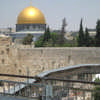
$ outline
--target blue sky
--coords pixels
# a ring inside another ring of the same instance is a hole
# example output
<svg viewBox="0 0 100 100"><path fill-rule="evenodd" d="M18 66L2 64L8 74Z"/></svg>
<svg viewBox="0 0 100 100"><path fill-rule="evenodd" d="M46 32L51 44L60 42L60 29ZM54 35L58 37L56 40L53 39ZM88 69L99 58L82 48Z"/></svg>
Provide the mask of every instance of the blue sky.
<svg viewBox="0 0 100 100"><path fill-rule="evenodd" d="M38 8L44 13L46 20L47 24L52 28L55 29L59 29L61 27L62 19L65 17L68 24L67 28L65 28L69 31L73 30L74 31L79 29L80 19L83 18L83 21L84 27L93 28L95 28L97 19L99 19L100 17L100 0L32 0L32 5ZM7 27L9 26L14 27L16 23L18 14L26 7L30 5L30 0L0 0L0 27Z"/></svg>

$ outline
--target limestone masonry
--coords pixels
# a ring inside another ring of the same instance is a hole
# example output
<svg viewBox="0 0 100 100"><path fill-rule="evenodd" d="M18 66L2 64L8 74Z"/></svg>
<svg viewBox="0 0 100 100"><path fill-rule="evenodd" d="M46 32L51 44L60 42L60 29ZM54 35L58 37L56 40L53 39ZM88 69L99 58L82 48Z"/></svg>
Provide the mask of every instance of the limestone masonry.
<svg viewBox="0 0 100 100"><path fill-rule="evenodd" d="M24 48L20 47L20 48L14 45L0 45L0 73L11 74L27 75L27 71L26 70L28 66L30 73L30 75L34 76L44 71L58 68L62 67L71 66L69 65L86 64L96 64L100 63L100 48L96 48L90 47L91 48L81 47L75 47L57 48L31 48L27 47L29 48L22 47Z"/></svg>

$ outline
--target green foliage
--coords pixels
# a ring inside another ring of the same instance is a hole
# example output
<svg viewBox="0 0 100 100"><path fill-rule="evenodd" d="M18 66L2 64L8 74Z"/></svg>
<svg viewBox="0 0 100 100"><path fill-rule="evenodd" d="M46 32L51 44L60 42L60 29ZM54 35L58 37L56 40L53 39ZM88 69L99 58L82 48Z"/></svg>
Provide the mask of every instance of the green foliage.
<svg viewBox="0 0 100 100"><path fill-rule="evenodd" d="M25 45L31 45L31 44L33 40L33 35L29 34L22 40L22 43Z"/></svg>
<svg viewBox="0 0 100 100"><path fill-rule="evenodd" d="M85 46L88 47L90 46L90 37L88 31L88 29L86 27L84 38Z"/></svg>
<svg viewBox="0 0 100 100"><path fill-rule="evenodd" d="M89 36L89 33L87 28L86 27L85 32L84 34L82 23L82 19L80 25L79 35L76 37L77 43L79 47L92 47L96 46L96 41L97 39Z"/></svg>
<svg viewBox="0 0 100 100"><path fill-rule="evenodd" d="M95 47L96 43L96 42L95 38L90 37L89 43L90 41L89 47Z"/></svg>
<svg viewBox="0 0 100 100"><path fill-rule="evenodd" d="M65 30L67 23L66 25L66 20L65 17L62 21L62 25L61 32L58 39L58 44L59 42L60 46L64 46L63 45L65 42L64 36L66 32Z"/></svg>
<svg viewBox="0 0 100 100"><path fill-rule="evenodd" d="M99 85L95 86L95 91L94 96L94 100L100 100L100 85L98 86ZM100 82L100 79L98 77L97 79L96 77L95 82ZM99 92L98 93L98 91L99 91Z"/></svg>
<svg viewBox="0 0 100 100"><path fill-rule="evenodd" d="M49 27L48 27L45 32L44 35L44 40L42 41L48 41L50 38L50 31Z"/></svg>
<svg viewBox="0 0 100 100"><path fill-rule="evenodd" d="M62 33L58 35L57 44L58 42L59 46L63 46L65 43L66 42L63 34Z"/></svg>
<svg viewBox="0 0 100 100"><path fill-rule="evenodd" d="M96 38L99 38L100 40L100 20L97 21L96 29L97 35L96 33Z"/></svg>
<svg viewBox="0 0 100 100"><path fill-rule="evenodd" d="M51 33L51 38L53 48L55 45L56 47L58 37L57 33Z"/></svg>
<svg viewBox="0 0 100 100"><path fill-rule="evenodd" d="M40 37L39 40L38 39L35 43L35 47L43 47L43 42L44 44L43 39L44 41L44 35Z"/></svg>
<svg viewBox="0 0 100 100"><path fill-rule="evenodd" d="M4 86L4 83L2 82L0 82L0 86Z"/></svg>
<svg viewBox="0 0 100 100"><path fill-rule="evenodd" d="M82 20L81 18L80 27L79 34L77 42L78 42L78 46L84 46L84 33L83 29Z"/></svg>
<svg viewBox="0 0 100 100"><path fill-rule="evenodd" d="M69 43L65 43L61 46L59 47L77 47L77 44Z"/></svg>
<svg viewBox="0 0 100 100"><path fill-rule="evenodd" d="M95 36L96 42L96 46L99 47L100 45L100 20L97 21L96 30L96 38Z"/></svg>
<svg viewBox="0 0 100 100"><path fill-rule="evenodd" d="M64 44L60 45L62 44L59 44L58 40L60 37L61 36L56 33L50 33L50 39L48 41L44 41L44 35L39 38L40 39L35 42L35 47L73 47L77 46L77 45L76 41L75 43L70 43L66 41L65 40Z"/></svg>
<svg viewBox="0 0 100 100"><path fill-rule="evenodd" d="M77 42L73 43L69 43L64 37L64 32L63 34L51 33L50 32L49 26L46 30L44 35L39 38L40 39L35 42L35 47L70 47L77 46L76 43ZM62 43L62 41L63 41L63 42Z"/></svg>
<svg viewBox="0 0 100 100"><path fill-rule="evenodd" d="M44 35L40 37L40 38L39 40L35 42L35 47L78 47L76 46L81 47L92 47L96 46L99 47L100 45L100 20L97 21L96 30L96 35L94 39L94 37L90 37L89 34L88 30L86 27L85 32L83 31L82 18L80 24L79 34L76 38L76 39L72 41L68 41L64 38L65 30L66 23L64 19L63 21L62 30L61 29L61 34L54 33L50 33L49 27L47 28Z"/></svg>
<svg viewBox="0 0 100 100"><path fill-rule="evenodd" d="M35 47L51 47L56 45L56 43L58 35L55 33L50 33L50 37L47 39L45 35L47 34L45 34L39 38L40 39L35 42Z"/></svg>

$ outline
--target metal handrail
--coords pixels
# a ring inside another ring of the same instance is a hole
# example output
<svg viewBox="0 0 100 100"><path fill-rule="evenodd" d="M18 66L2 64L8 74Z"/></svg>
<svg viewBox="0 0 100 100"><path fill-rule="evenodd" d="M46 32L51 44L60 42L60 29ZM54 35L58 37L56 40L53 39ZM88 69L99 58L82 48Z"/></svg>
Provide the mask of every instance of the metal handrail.
<svg viewBox="0 0 100 100"><path fill-rule="evenodd" d="M67 82L80 83L89 84L100 85L100 82L87 81L83 80L76 80L64 79L58 78L54 78L50 77L52 78L48 77L50 78L46 77L45 76L44 80L51 80L60 81Z"/></svg>
<svg viewBox="0 0 100 100"><path fill-rule="evenodd" d="M35 79L39 79L39 77L27 76L23 75L19 75L7 74L0 74L0 76L13 77L22 78L26 78Z"/></svg>

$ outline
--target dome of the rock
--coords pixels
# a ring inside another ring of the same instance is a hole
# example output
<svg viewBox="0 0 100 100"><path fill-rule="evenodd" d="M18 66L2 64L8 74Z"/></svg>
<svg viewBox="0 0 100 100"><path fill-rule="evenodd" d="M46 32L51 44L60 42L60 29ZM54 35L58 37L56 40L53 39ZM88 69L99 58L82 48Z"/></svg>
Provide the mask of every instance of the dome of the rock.
<svg viewBox="0 0 100 100"><path fill-rule="evenodd" d="M21 12L18 16L17 20L17 24L46 24L44 15L43 14L39 9L32 6L30 6L28 7L21 11Z"/></svg>

